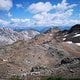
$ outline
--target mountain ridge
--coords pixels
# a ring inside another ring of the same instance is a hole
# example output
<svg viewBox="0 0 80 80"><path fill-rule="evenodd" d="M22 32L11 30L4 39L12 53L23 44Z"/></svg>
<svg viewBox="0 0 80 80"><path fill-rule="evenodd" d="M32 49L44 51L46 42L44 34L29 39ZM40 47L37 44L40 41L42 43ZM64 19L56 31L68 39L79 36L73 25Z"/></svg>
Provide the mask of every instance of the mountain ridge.
<svg viewBox="0 0 80 80"><path fill-rule="evenodd" d="M45 76L59 76L67 79L74 78L80 78L80 46L73 42L71 38L76 35L74 33L74 31L70 33L67 31L60 31L56 29L52 29L52 28L47 31L47 32L43 34L37 35L33 38L29 40L19 40L9 45L8 45L1 47L0 48L0 78L6 80L6 79L9 80L12 76L17 75L24 79L25 80L29 78L27 77L30 77L29 80L32 80L33 77L40 76L38 77ZM66 38L66 40L63 39ZM78 36L79 38L79 35Z"/></svg>
<svg viewBox="0 0 80 80"><path fill-rule="evenodd" d="M18 32L13 30L9 28L1 28L0 31L0 44L4 45L11 44L14 42L18 41L19 40L27 40L31 39L37 35L40 34L39 32L31 30Z"/></svg>

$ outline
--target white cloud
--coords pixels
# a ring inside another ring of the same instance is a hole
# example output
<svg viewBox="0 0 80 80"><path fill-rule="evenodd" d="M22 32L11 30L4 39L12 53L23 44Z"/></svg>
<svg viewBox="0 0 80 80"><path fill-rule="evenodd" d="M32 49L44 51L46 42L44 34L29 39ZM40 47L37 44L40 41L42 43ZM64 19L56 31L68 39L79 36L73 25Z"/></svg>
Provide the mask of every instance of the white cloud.
<svg viewBox="0 0 80 80"><path fill-rule="evenodd" d="M49 2L44 2L46 3L40 2L36 3L34 3L29 6L28 10L33 13L46 12L50 11L52 8L52 4Z"/></svg>
<svg viewBox="0 0 80 80"><path fill-rule="evenodd" d="M12 0L0 0L0 10L5 10L9 11L13 5Z"/></svg>
<svg viewBox="0 0 80 80"><path fill-rule="evenodd" d="M0 26L3 27L29 27L34 24L30 22L32 21L31 20L26 18L26 19L15 18L11 18L11 20L9 21L5 21L7 20L0 19Z"/></svg>
<svg viewBox="0 0 80 80"><path fill-rule="evenodd" d="M70 4L65 1L67 0L62 0L62 2L55 5L53 5L49 2L44 2L46 3L40 2L31 4L28 8L29 11L33 13L32 15L33 15L31 19L26 18L26 19L15 18L11 18L12 19L8 22L0 19L0 25L3 25L13 27L23 27L38 26L71 26L75 24L79 24L80 23L80 19L74 19L76 20L70 18L73 16L74 6L75 8L76 4ZM9 18L10 17L12 16L10 12L8 14ZM18 5L18 7L21 7L21 5Z"/></svg>
<svg viewBox="0 0 80 80"><path fill-rule="evenodd" d="M22 19L16 18L12 18L11 21L14 22L29 22L31 20L29 19Z"/></svg>
<svg viewBox="0 0 80 80"><path fill-rule="evenodd" d="M24 19L16 18L12 18L10 22L12 23L10 25L13 27L27 27L31 26L31 20L29 19Z"/></svg>
<svg viewBox="0 0 80 80"><path fill-rule="evenodd" d="M19 8L23 8L23 5L21 4L16 4L16 7Z"/></svg>
<svg viewBox="0 0 80 80"><path fill-rule="evenodd" d="M72 14L73 10L71 9L67 10L66 12L62 13L60 13L56 12L52 14L50 13L44 12L37 14L34 15L33 18L34 19L36 24L40 26L44 25L42 26L46 25L44 26L59 26L66 25L67 24L68 26L67 22L68 23L70 17ZM66 22L64 25L64 20ZM68 21L66 21L67 19Z"/></svg>
<svg viewBox="0 0 80 80"><path fill-rule="evenodd" d="M8 17L12 17L12 15L9 11L7 14Z"/></svg>
<svg viewBox="0 0 80 80"><path fill-rule="evenodd" d="M66 0L62 0L62 2L57 4L58 5L53 5L53 10L54 8L56 12L57 11L60 12L58 11L62 12L66 10L70 9L76 6L78 4L73 4L69 5L69 2L68 4Z"/></svg>
<svg viewBox="0 0 80 80"><path fill-rule="evenodd" d="M36 25L39 26L62 26L71 25L75 23L79 23L80 21L80 20L72 20L71 17L73 15L74 7L78 5L76 4L71 4L67 3L67 1L66 0L62 0L62 2L55 5L53 5L49 2L43 3L44 2L40 2L30 5L28 9L29 11L35 13L33 16L33 20L34 20ZM54 11L52 13L49 11Z"/></svg>
<svg viewBox="0 0 80 80"><path fill-rule="evenodd" d="M3 27L31 27L35 26L35 24L39 26L54 26L52 25L57 26L63 26L68 25L72 26L72 25L80 23L80 20L66 20L68 19L64 20L57 19L53 21L50 20L46 20L34 21L34 18L33 20L29 19L21 19L17 18L13 18L9 21L8 21L0 19L0 26Z"/></svg>
<svg viewBox="0 0 80 80"><path fill-rule="evenodd" d="M47 26L51 25L52 21L50 20L52 20L54 15L46 12L43 12L39 14L35 14L33 17L33 20L35 20L36 25L43 26L43 25Z"/></svg>
<svg viewBox="0 0 80 80"><path fill-rule="evenodd" d="M72 18L69 23L69 20L68 23L72 25L79 24L80 24L80 18L79 20L77 19L73 20Z"/></svg>
<svg viewBox="0 0 80 80"><path fill-rule="evenodd" d="M3 26L7 27L9 25L9 21L4 20L0 19L0 26L3 27Z"/></svg>

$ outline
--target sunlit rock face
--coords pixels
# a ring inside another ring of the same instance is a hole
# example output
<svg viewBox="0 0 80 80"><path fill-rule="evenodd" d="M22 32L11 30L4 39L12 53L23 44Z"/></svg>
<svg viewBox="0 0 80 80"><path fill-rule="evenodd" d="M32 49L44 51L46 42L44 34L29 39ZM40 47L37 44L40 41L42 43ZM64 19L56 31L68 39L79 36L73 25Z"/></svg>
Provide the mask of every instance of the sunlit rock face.
<svg viewBox="0 0 80 80"><path fill-rule="evenodd" d="M4 45L11 44L19 40L27 40L31 39L37 35L40 34L39 32L31 30L18 32L13 30L9 28L1 28L0 31L0 45Z"/></svg>

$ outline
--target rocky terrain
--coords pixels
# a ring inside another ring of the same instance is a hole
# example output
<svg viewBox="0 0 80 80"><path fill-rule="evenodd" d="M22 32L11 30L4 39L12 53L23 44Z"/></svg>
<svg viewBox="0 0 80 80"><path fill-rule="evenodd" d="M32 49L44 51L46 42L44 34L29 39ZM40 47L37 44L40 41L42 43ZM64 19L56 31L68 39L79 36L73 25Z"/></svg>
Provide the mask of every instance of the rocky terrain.
<svg viewBox="0 0 80 80"><path fill-rule="evenodd" d="M11 44L19 40L27 40L31 39L37 35L40 34L39 32L31 30L24 31L18 32L13 30L9 28L0 28L0 46L2 46L6 45Z"/></svg>
<svg viewBox="0 0 80 80"><path fill-rule="evenodd" d="M0 48L0 79L5 80L9 80L12 76L17 75L26 80L28 79L28 77L32 80L32 78L30 77L37 76L59 76L67 79L72 78L72 79L75 78L75 79L78 78L80 79L80 34L80 25L75 25L69 30L60 31L60 30L56 28L52 29L52 28L48 30L43 34L37 35L33 38L29 40L19 40L10 45L4 46Z"/></svg>

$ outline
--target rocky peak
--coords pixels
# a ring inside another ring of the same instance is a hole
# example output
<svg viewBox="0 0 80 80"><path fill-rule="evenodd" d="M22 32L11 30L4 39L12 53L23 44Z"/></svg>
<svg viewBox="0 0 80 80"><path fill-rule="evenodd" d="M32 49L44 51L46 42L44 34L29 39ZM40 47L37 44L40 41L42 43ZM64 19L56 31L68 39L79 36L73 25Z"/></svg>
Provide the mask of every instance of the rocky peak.
<svg viewBox="0 0 80 80"><path fill-rule="evenodd" d="M54 28L49 28L48 30L44 32L45 34L48 33L52 33L60 31L58 27L52 27Z"/></svg>
<svg viewBox="0 0 80 80"><path fill-rule="evenodd" d="M72 26L70 30L69 29L70 34L72 32L80 31L80 24L75 24L77 25Z"/></svg>

